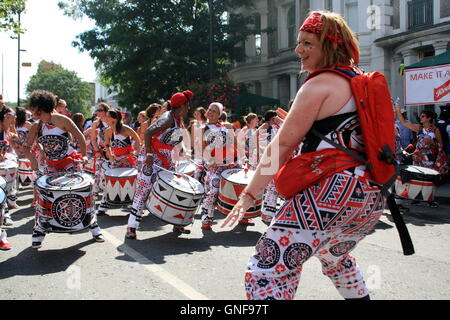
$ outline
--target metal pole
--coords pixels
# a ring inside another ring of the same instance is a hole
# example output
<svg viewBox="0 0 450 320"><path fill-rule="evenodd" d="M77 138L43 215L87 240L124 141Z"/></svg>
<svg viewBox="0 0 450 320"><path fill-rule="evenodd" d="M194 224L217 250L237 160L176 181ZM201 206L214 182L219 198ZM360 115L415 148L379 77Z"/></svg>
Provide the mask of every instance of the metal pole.
<svg viewBox="0 0 450 320"><path fill-rule="evenodd" d="M210 59L209 68L209 75L211 82L213 79L213 13L212 0L208 0L209 9L210 17L209 36L209 61Z"/></svg>
<svg viewBox="0 0 450 320"><path fill-rule="evenodd" d="M18 83L17 100L17 107L20 107L20 31L18 34L18 67L17 65L18 71ZM19 11L18 17L19 27L20 29L20 19L21 15Z"/></svg>

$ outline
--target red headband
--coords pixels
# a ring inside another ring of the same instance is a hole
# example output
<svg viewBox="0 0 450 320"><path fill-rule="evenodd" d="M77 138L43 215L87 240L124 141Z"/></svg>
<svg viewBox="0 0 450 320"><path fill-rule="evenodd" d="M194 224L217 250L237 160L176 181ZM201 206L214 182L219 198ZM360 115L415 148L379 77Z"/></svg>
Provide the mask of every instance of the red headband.
<svg viewBox="0 0 450 320"><path fill-rule="evenodd" d="M322 14L319 12L312 12L304 22L298 31L303 31L319 35L321 35L323 31L323 23ZM337 29L335 35L329 35L324 36L329 40L334 43L338 45L342 45L343 41L341 33ZM357 49L353 47L352 52L353 50L354 59L355 63L359 63L359 55Z"/></svg>
<svg viewBox="0 0 450 320"><path fill-rule="evenodd" d="M179 107L184 104L188 101L191 100L194 95L192 91L188 90L185 91L176 93L171 97L170 101L170 105L175 108L178 107Z"/></svg>

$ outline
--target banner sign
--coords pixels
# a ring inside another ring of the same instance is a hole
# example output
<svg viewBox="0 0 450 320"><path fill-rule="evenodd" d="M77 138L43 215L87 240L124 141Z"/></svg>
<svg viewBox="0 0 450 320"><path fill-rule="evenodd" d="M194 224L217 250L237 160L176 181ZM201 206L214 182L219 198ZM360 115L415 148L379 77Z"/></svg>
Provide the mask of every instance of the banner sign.
<svg viewBox="0 0 450 320"><path fill-rule="evenodd" d="M405 105L437 104L450 103L450 65L443 65L439 66L405 70L404 79L405 101Z"/></svg>

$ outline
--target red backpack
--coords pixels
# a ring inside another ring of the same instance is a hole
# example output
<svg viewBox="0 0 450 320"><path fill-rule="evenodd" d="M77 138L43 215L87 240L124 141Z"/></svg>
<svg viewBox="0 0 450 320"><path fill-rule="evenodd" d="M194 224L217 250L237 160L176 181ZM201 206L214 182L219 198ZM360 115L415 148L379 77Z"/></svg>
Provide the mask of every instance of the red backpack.
<svg viewBox="0 0 450 320"><path fill-rule="evenodd" d="M379 72L364 73L359 68L342 67L340 66L321 69L311 73L305 82L323 72L333 72L342 76L350 81L351 88L357 107L367 158L365 162L373 181L383 186L382 190L385 194L388 188L394 183L398 173L395 160L395 118L391 100L391 96L385 76ZM318 136L335 147L360 160L357 156L346 148L333 142L315 130L312 131Z"/></svg>

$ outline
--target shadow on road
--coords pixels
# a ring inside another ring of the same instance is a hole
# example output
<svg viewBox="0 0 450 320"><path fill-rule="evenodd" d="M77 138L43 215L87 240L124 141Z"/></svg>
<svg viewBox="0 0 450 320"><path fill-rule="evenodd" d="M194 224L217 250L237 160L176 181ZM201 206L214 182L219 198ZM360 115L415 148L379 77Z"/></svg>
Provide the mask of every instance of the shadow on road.
<svg viewBox="0 0 450 320"><path fill-rule="evenodd" d="M86 252L81 250L84 247L96 242L93 240L88 240L70 247L53 250L44 250L46 249L37 250L30 247L27 248L15 256L0 264L0 279L4 279L20 275L31 276L57 273L64 271L76 261L85 255Z"/></svg>

